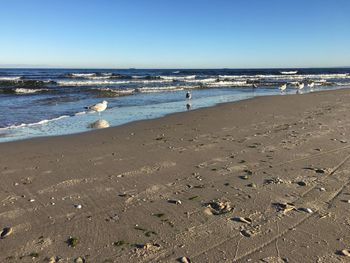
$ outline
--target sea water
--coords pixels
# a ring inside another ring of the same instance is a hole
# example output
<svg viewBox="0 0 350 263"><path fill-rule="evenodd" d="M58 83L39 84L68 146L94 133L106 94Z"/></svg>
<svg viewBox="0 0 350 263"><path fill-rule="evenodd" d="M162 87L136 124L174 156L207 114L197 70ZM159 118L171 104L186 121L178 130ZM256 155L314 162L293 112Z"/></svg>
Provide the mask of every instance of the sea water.
<svg viewBox="0 0 350 263"><path fill-rule="evenodd" d="M304 93L317 91L350 87L350 69L342 68L330 69L209 69L205 70L163 69L151 70L129 69L120 70L102 69L0 69L0 142L10 141L29 138L77 133L102 128L116 126L134 121L156 118L171 113L196 109L215 105L219 103L236 101L259 96L293 94L297 93L297 82L310 83L314 81L315 85L312 89L306 86L300 93ZM84 107L103 101L108 100L108 109L100 114L88 111ZM282 94L277 87L285 83L289 84L287 90ZM192 101L186 100L185 96L187 91L192 92Z"/></svg>

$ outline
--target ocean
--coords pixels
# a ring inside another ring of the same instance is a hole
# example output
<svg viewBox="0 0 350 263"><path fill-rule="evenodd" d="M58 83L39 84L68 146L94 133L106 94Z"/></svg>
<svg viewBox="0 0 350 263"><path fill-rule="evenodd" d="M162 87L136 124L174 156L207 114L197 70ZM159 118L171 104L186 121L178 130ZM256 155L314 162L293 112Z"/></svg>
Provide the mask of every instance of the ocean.
<svg viewBox="0 0 350 263"><path fill-rule="evenodd" d="M121 125L129 122L160 117L170 113L178 112L213 106L219 103L236 101L258 96L294 94L297 92L297 83L302 82L306 84L304 89L300 93L305 93L323 90L346 88L350 88L350 68L316 68L314 69L163 69L11 69L0 69L0 142L10 141L43 136L50 136L77 133L97 129ZM84 107L103 101L108 101L108 109L100 114L87 111ZM277 87L284 83L288 85L287 90L282 94ZM192 92L192 99L187 101L185 97L187 91ZM312 89L307 84L312 82L316 85Z"/></svg>

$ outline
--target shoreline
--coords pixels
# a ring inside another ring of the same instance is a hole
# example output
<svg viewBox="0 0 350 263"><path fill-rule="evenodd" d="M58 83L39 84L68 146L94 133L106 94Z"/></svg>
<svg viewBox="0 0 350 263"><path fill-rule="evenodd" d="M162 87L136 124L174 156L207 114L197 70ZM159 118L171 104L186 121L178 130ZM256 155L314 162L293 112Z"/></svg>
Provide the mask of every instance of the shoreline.
<svg viewBox="0 0 350 263"><path fill-rule="evenodd" d="M106 128L98 129L94 129L86 131L59 135L41 136L29 137L31 138L17 139L12 141L8 141L0 142L0 145L17 142L21 142L29 140L44 139L54 138L64 136L72 136L76 135L77 136L88 133L98 133L105 130L117 128L129 125L140 122L144 122L161 119L175 114L185 114L188 112L193 112L213 108L224 105L230 104L234 104L250 100L258 99L262 97L288 96L302 96L312 93L304 93L306 94L285 94L265 95L248 98L243 99L235 101L226 102L218 103L212 106L207 106L189 110L190 111L182 111L178 112L166 113L162 116L149 119L136 120L119 125ZM341 88L337 89L325 90L314 91L312 94L337 91L340 90L348 90L348 88ZM73 115L68 117L74 117Z"/></svg>
<svg viewBox="0 0 350 263"><path fill-rule="evenodd" d="M173 262L185 256L193 262L287 262L332 262L345 259L339 251L350 248L348 220L350 213L348 202L350 166L350 121L347 117L350 107L350 89L342 89L289 96L264 96L183 112L172 113L160 118L137 121L110 128L75 134L27 139L0 143L0 177L2 181L0 196L0 230L9 226L14 232L0 240L1 262L34 262L42 262L46 259L60 257L65 262L72 262L80 256L88 262ZM77 238L76 248L66 244L70 237Z"/></svg>

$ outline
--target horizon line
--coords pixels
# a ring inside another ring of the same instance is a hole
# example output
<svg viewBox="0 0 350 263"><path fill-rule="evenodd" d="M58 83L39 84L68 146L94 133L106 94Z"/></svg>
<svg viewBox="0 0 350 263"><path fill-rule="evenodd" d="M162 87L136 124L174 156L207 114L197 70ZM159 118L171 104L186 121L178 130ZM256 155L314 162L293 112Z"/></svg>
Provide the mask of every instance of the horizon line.
<svg viewBox="0 0 350 263"><path fill-rule="evenodd" d="M52 66L47 66L21 65L15 66L17 65L10 65L6 66L0 64L0 69L69 69L90 70L95 69L104 70L102 69L111 70L128 70L132 69L139 70L155 70L159 69L166 70L209 70L213 69L217 70L224 70L226 69L231 70L250 69L254 70L265 69L320 69L325 68L323 69L330 68L350 68L350 66L318 66L296 67L248 67L244 68L240 67L214 67L210 68L210 67L197 68L193 67L189 68L183 68L159 67L161 68L153 67L140 68L134 67L119 67L121 68L113 67L74 67Z"/></svg>

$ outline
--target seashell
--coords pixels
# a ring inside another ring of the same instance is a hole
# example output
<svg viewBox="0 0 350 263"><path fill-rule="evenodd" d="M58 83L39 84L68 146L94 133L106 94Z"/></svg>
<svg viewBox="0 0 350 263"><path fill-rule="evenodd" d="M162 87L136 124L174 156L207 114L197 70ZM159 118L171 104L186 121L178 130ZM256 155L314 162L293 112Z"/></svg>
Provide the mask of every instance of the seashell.
<svg viewBox="0 0 350 263"><path fill-rule="evenodd" d="M254 235L254 233L248 230L244 230L240 231L240 234L245 237L250 237Z"/></svg>
<svg viewBox="0 0 350 263"><path fill-rule="evenodd" d="M279 211L283 211L284 214L286 214L286 213L291 211L295 209L295 208L294 204L290 203L277 203L275 204L278 210Z"/></svg>
<svg viewBox="0 0 350 263"><path fill-rule="evenodd" d="M141 245L142 249L155 251L160 249L160 245L155 243L154 244L150 243L148 243L144 244L142 247Z"/></svg>
<svg viewBox="0 0 350 263"><path fill-rule="evenodd" d="M231 203L227 201L222 201L216 200L218 201L213 201L209 203L206 204L209 209L210 207L212 214L217 215L224 214L229 212L233 210L232 206L231 208Z"/></svg>
<svg viewBox="0 0 350 263"><path fill-rule="evenodd" d="M309 213L313 213L312 209L308 208L300 208L299 210Z"/></svg>
<svg viewBox="0 0 350 263"><path fill-rule="evenodd" d="M55 263L59 261L55 259L57 258L55 257L49 257L51 258L46 258L45 261L49 263Z"/></svg>
<svg viewBox="0 0 350 263"><path fill-rule="evenodd" d="M180 205L182 204L181 200L168 200L169 203Z"/></svg>
<svg viewBox="0 0 350 263"><path fill-rule="evenodd" d="M257 188L255 187L257 187L256 184L252 183L248 184L247 187Z"/></svg>
<svg viewBox="0 0 350 263"><path fill-rule="evenodd" d="M283 184L284 182L283 180L278 177L275 177L267 179L264 180L264 184Z"/></svg>
<svg viewBox="0 0 350 263"><path fill-rule="evenodd" d="M186 257L181 257L178 261L182 263L191 263L190 259Z"/></svg>
<svg viewBox="0 0 350 263"><path fill-rule="evenodd" d="M74 262L77 263L85 263L85 259L81 257L79 257L75 259Z"/></svg>
<svg viewBox="0 0 350 263"><path fill-rule="evenodd" d="M5 227L0 233L0 238L3 239L7 237L13 233L13 228L9 227Z"/></svg>
<svg viewBox="0 0 350 263"><path fill-rule="evenodd" d="M307 185L306 182L302 181L300 181L296 183L300 186L306 186Z"/></svg>
<svg viewBox="0 0 350 263"><path fill-rule="evenodd" d="M234 221L239 222L240 222L248 224L251 224L252 222L253 221L249 218L247 217L243 218L245 217L237 217L233 218Z"/></svg>
<svg viewBox="0 0 350 263"><path fill-rule="evenodd" d="M317 168L313 170L317 173L323 174L327 171L325 169Z"/></svg>
<svg viewBox="0 0 350 263"><path fill-rule="evenodd" d="M350 251L348 249L344 249L340 251L340 254L344 256L350 257Z"/></svg>

